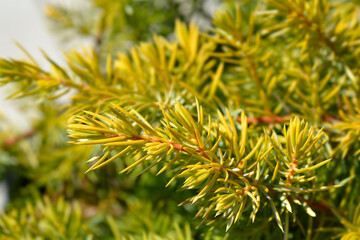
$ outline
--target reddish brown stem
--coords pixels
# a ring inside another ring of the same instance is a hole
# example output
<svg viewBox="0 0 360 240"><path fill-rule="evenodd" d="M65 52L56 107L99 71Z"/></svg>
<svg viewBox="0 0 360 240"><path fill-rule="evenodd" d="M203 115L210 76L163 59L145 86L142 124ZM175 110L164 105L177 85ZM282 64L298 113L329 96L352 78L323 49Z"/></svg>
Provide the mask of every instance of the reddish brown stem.
<svg viewBox="0 0 360 240"><path fill-rule="evenodd" d="M289 115L282 116L278 116L274 115L276 116L271 116L251 117L247 117L247 122L250 124L268 124L283 123L288 121L293 117ZM325 122L327 122L333 124L339 122L341 122L341 120L329 114L325 114L322 116L322 120ZM240 122L241 122L241 117L238 117L237 121Z"/></svg>
<svg viewBox="0 0 360 240"><path fill-rule="evenodd" d="M175 143L171 141L163 141L158 139L154 137L144 136L139 135L137 136L128 137L124 136L124 140L146 140L149 142L153 142L166 143L173 146L175 150L185 152L191 155L193 155L192 153L184 149L184 146L179 143ZM197 154L209 160L211 160L209 156L206 154L204 149L201 149L196 151ZM124 135L118 134L110 137L121 137Z"/></svg>
<svg viewBox="0 0 360 240"><path fill-rule="evenodd" d="M294 156L293 159L293 160L290 165L289 172L287 177L287 181L288 181L286 185L289 186L292 184L292 178L294 174L295 169L297 165L297 160Z"/></svg>
<svg viewBox="0 0 360 240"><path fill-rule="evenodd" d="M272 116L274 117L268 116L264 116L256 118L254 117L247 117L247 121L249 124L253 124L262 123L267 124L282 123L287 121L291 119L291 116ZM238 122L241 122L241 117L238 117Z"/></svg>
<svg viewBox="0 0 360 240"><path fill-rule="evenodd" d="M308 206L312 208L313 209L315 209L332 215L333 213L331 209L327 206L319 202L316 202L308 200L300 196L296 196L295 198L300 201L305 202L309 205Z"/></svg>
<svg viewBox="0 0 360 240"><path fill-rule="evenodd" d="M21 141L22 140L32 137L36 132L37 131L33 129L26 132L22 135L15 137L11 137L5 140L3 146L5 149L9 148L14 145Z"/></svg>

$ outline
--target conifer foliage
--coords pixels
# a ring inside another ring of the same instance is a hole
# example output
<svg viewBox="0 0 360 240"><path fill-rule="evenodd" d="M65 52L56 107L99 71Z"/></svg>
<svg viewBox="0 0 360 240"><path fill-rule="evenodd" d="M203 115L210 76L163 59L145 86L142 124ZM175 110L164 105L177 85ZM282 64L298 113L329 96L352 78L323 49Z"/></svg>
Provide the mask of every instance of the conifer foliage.
<svg viewBox="0 0 360 240"><path fill-rule="evenodd" d="M123 20L144 16L128 15L129 7L137 6L135 1L94 1L93 8L100 12L101 35L95 30L95 47L65 53L66 65L62 67L44 53L51 67L44 69L26 52L28 60L0 59L0 83L17 89L9 97L37 99L42 117L34 122L29 132L15 134L11 128L4 129L0 166L3 173L13 172L15 183L11 185L13 193L9 205L0 218L0 233L7 239L56 239L330 239L360 239L360 164L359 160L360 114L359 96L360 22L360 6L358 1L328 0L264 0L226 3L212 18L213 27L203 31L194 23L175 22L174 37L156 35L147 42L142 42L144 33L138 38L134 35L135 48L115 52L123 46L117 42L119 31L125 29ZM65 29L83 29L71 21L72 14L62 8L53 6L47 10L51 18ZM111 3L124 10L121 17L115 17ZM65 104L57 99L64 95L71 99ZM159 13L166 19L173 13Z"/></svg>

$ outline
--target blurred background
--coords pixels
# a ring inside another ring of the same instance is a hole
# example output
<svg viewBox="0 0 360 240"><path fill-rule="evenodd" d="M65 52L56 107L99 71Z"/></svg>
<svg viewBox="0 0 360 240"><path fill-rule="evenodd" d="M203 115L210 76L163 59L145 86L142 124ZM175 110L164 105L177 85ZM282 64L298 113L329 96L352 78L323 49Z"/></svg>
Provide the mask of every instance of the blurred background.
<svg viewBox="0 0 360 240"><path fill-rule="evenodd" d="M2 0L0 3L0 54L2 58L24 58L24 54L15 43L16 40L18 42L37 59L44 64L46 64L39 50L41 48L57 61L61 61L61 52L58 43L54 34L50 31L46 21L46 17L43 10L47 1L39 0L31 0L27 1L17 0ZM12 101L8 101L4 100L7 94L6 88L0 88L1 100L0 102L1 110L7 113L10 118L18 122L22 127L26 124L26 120L19 116ZM71 0L65 0L63 1L57 1L66 4L70 4Z"/></svg>
<svg viewBox="0 0 360 240"><path fill-rule="evenodd" d="M60 53L54 35L49 31L49 27L46 23L46 17L43 10L48 1L40 0L31 0L27 1L17 0L2 0L0 3L0 48L1 56L5 58L9 57L14 58L24 57L22 51L13 42L17 41L23 45L35 58L41 58L41 53L38 51L39 47L43 49L55 58L60 59ZM56 1L64 4L70 4L71 0L64 0L62 1ZM55 1L51 1L51 2L55 3Z"/></svg>
<svg viewBox="0 0 360 240"><path fill-rule="evenodd" d="M61 53L54 35L49 30L49 28L46 23L46 18L43 12L46 1L36 0L22 1L24 0L2 0L0 3L0 54L2 58L24 58L24 53L16 45L14 41L18 42L24 47L37 59L42 60L40 49L41 48L58 61L61 61ZM16 109L16 105L13 101L5 100L8 93L6 88L2 87L0 90L0 111L6 113L9 119L16 122L20 128L28 128L26 119ZM5 181L0 181L0 209L3 209L8 198L8 188ZM66 4L70 4L70 0L57 1Z"/></svg>

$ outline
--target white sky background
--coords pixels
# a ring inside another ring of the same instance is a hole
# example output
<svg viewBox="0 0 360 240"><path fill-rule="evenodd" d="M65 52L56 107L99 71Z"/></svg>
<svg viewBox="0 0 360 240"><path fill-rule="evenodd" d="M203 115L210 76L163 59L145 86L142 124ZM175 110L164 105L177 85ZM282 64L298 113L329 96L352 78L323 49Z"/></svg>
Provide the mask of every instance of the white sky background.
<svg viewBox="0 0 360 240"><path fill-rule="evenodd" d="M45 1L39 0L0 0L0 57L5 58L12 57L16 58L24 56L22 53L13 42L15 40L24 46L31 54L37 58L42 57L38 49L41 48L45 50L48 54L54 58L60 58L59 50L54 37L49 31L44 18L43 9L45 5ZM66 2L65 0L60 2Z"/></svg>
<svg viewBox="0 0 360 240"><path fill-rule="evenodd" d="M56 37L50 32L45 20L45 17L43 11L46 1L42 0L0 0L0 58L10 59L8 58L21 59L26 57L24 53L18 48L14 42L15 41L19 42L38 62L44 65L45 61L39 49L43 49L50 57L56 61L61 62L62 59L61 52L57 44ZM19 112L15 111L15 105L14 101L7 100L3 99L10 93L7 87L3 88L0 88L0 113L5 113L12 121L17 123L20 128L26 128L26 119L23 118ZM68 2L63 0L58 0L62 2Z"/></svg>
<svg viewBox="0 0 360 240"><path fill-rule="evenodd" d="M50 57L57 61L62 61L61 52L56 40L56 37L50 32L45 20L43 9L47 1L43 0L0 0L0 58L25 58L25 56L14 43L15 40L21 44L26 49L41 63L45 63L38 48L45 50ZM0 88L0 112L5 114L20 126L26 125L26 121L15 109L15 104L8 100L4 99L8 93L5 88ZM0 182L0 212L7 200L7 187L4 182ZM57 0L57 2L65 3L69 4L71 0Z"/></svg>

